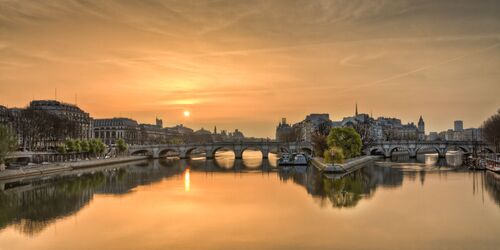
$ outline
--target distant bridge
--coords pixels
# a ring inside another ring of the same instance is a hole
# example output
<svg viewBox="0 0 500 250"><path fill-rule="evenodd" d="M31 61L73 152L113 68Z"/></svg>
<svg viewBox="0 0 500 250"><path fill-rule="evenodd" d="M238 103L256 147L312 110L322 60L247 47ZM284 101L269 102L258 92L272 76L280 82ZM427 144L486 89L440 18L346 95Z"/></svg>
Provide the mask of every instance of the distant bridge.
<svg viewBox="0 0 500 250"><path fill-rule="evenodd" d="M440 157L444 157L449 150L459 150L465 153L473 153L475 149L478 152L488 152L492 153L495 152L494 148L489 144L483 142L467 141L387 141L385 142L377 142L365 151L364 153L370 155L381 154L388 158L392 156L394 152L407 152L410 157L416 157L420 153L433 151L439 154Z"/></svg>
<svg viewBox="0 0 500 250"><path fill-rule="evenodd" d="M287 143L271 141L253 142L246 142L226 142L204 143L176 144L146 145L131 145L128 150L131 155L148 155L154 158L158 158L166 156L169 153L178 155L181 158L189 158L192 152L196 150L205 153L206 158L210 159L214 158L217 151L222 150L230 150L234 152L236 159L241 159L244 151L249 149L261 151L263 158L268 158L269 153L277 153L286 152L290 153L297 152L306 152L312 155L313 148L310 142L297 142Z"/></svg>

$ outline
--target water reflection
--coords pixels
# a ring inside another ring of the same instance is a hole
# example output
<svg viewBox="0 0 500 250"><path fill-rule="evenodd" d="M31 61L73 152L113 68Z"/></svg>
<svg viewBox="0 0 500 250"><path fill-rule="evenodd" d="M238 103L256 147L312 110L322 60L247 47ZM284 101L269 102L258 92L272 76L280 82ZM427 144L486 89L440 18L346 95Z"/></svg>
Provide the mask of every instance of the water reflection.
<svg viewBox="0 0 500 250"><path fill-rule="evenodd" d="M400 186L403 182L403 172L393 168L381 167L372 164L364 168L341 178L331 177L324 177L314 168L307 168L306 171L286 170L279 171L280 178L284 181L292 180L294 182L305 187L308 193L317 199L322 207L329 206L340 208L354 207L363 198L370 198L378 187L386 187L388 188Z"/></svg>
<svg viewBox="0 0 500 250"><path fill-rule="evenodd" d="M184 180L185 192L189 192L190 190L190 170L191 169L187 168L184 173Z"/></svg>
<svg viewBox="0 0 500 250"><path fill-rule="evenodd" d="M5 191L0 192L0 230L11 225L20 232L27 235L36 235L49 225L60 219L73 215L91 202L95 195L103 194L110 195L127 195L135 191L138 186L149 185L177 176L184 179L184 192L192 192L192 175L196 172L206 172L251 173L259 171L277 176L282 184L291 183L302 186L313 199L323 208L336 208L351 209L358 205L361 200L370 200L380 188L395 189L401 187L404 181L419 181L423 186L428 175L445 176L453 172L429 169L416 169L410 164L399 164L390 162L381 165L373 164L346 176L338 178L334 176L326 177L312 167L301 167L283 168L278 171L275 167L275 157L268 160L250 157L243 160L229 160L225 157L217 157L213 160L197 159L186 160L174 159L167 159L151 161L108 167L103 169L80 171L69 175L48 179L42 179L27 181L19 181L5 184ZM500 206L500 175L489 172L471 173L473 180L473 192L482 189Z"/></svg>

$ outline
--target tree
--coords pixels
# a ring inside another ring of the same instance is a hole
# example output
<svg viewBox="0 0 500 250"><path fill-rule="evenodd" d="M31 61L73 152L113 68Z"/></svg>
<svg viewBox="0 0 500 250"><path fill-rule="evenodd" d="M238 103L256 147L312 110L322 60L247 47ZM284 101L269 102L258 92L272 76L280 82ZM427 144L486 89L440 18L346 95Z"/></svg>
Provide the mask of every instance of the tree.
<svg viewBox="0 0 500 250"><path fill-rule="evenodd" d="M397 136L397 132L394 128L390 127L392 128L384 128L383 133L385 140L385 141L389 141L398 139Z"/></svg>
<svg viewBox="0 0 500 250"><path fill-rule="evenodd" d="M484 122L482 127L483 129L484 137L487 141L495 146L495 149L498 153L500 150L500 109L499 109L496 114L495 114L489 118Z"/></svg>
<svg viewBox="0 0 500 250"><path fill-rule="evenodd" d="M121 138L116 141L116 146L119 153L122 153L128 149L128 146L122 138Z"/></svg>
<svg viewBox="0 0 500 250"><path fill-rule="evenodd" d="M57 149L58 153L62 154L66 154L67 152L67 150L65 144L61 144L59 145L58 145Z"/></svg>
<svg viewBox="0 0 500 250"><path fill-rule="evenodd" d="M332 147L332 148L325 150L323 155L325 163L343 163L345 159L345 157L342 149L338 147Z"/></svg>
<svg viewBox="0 0 500 250"><path fill-rule="evenodd" d="M89 141L85 140L83 140L83 142L82 140L80 144L81 148L81 152L88 153L89 151Z"/></svg>
<svg viewBox="0 0 500 250"><path fill-rule="evenodd" d="M100 155L104 153L106 147L103 142L99 139L91 139L89 142L89 149L88 151L89 153L94 155L95 156Z"/></svg>
<svg viewBox="0 0 500 250"><path fill-rule="evenodd" d="M313 146L313 150L316 156L324 156L324 152L328 149L327 141L327 137L330 131L331 127L329 123L327 122L323 122L318 125L313 133L311 138Z"/></svg>
<svg viewBox="0 0 500 250"><path fill-rule="evenodd" d="M314 133L312 136L312 138L313 150L316 156L323 156L322 154L328 149L327 140L327 135L325 135L318 133Z"/></svg>
<svg viewBox="0 0 500 250"><path fill-rule="evenodd" d="M359 122L355 124L354 123L353 127L356 132L360 135L362 143L362 148L363 150L368 148L372 146L375 140L373 135L372 134L371 124L367 122Z"/></svg>
<svg viewBox="0 0 500 250"><path fill-rule="evenodd" d="M0 124L0 165L1 167L4 163L5 157L6 157L8 153L15 150L17 143L11 131L8 127L5 126Z"/></svg>
<svg viewBox="0 0 500 250"><path fill-rule="evenodd" d="M351 127L346 127L342 128L332 128L327 138L327 143L330 149L334 147L337 147L341 149L344 155L347 159L355 157L361 154L362 143L360 135Z"/></svg>
<svg viewBox="0 0 500 250"><path fill-rule="evenodd" d="M101 155L105 152L106 146L100 139L99 139L96 140L97 149L96 153Z"/></svg>
<svg viewBox="0 0 500 250"><path fill-rule="evenodd" d="M75 142L76 142L76 141L69 138L67 138L64 143L66 148L67 152L76 152L77 148L76 148L77 146Z"/></svg>
<svg viewBox="0 0 500 250"><path fill-rule="evenodd" d="M79 153L82 152L81 141L77 139L72 141L75 141L73 142L74 144L74 151L75 153Z"/></svg>

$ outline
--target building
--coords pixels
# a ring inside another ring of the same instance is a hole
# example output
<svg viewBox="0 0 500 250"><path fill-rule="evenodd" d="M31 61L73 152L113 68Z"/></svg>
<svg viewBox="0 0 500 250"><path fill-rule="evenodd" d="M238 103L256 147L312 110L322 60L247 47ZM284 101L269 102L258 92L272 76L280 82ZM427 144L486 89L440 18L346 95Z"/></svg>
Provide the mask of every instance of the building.
<svg viewBox="0 0 500 250"><path fill-rule="evenodd" d="M8 125L10 119L9 118L9 109L7 107L0 105L0 124Z"/></svg>
<svg viewBox="0 0 500 250"><path fill-rule="evenodd" d="M209 143L213 142L212 135L212 134L210 131L203 128L193 132L190 136L189 138L189 142L194 143Z"/></svg>
<svg viewBox="0 0 500 250"><path fill-rule="evenodd" d="M156 125L148 124L140 124L139 127L140 134L139 143L142 144L157 144L166 143L167 139L167 135L165 131L161 126L161 122L159 125L158 120Z"/></svg>
<svg viewBox="0 0 500 250"><path fill-rule="evenodd" d="M426 139L425 134L425 121L424 123L423 119L421 115L418 122L418 135L417 133L418 140L424 140Z"/></svg>
<svg viewBox="0 0 500 250"><path fill-rule="evenodd" d="M54 100L35 100L30 102L28 109L37 110L41 110L58 116L59 117L67 119L78 124L78 133L74 138L85 140L92 138L92 120L89 114L85 112L77 106L72 104L65 103Z"/></svg>
<svg viewBox="0 0 500 250"><path fill-rule="evenodd" d="M156 118L156 126L160 128L163 128L163 123L162 119Z"/></svg>
<svg viewBox="0 0 500 250"><path fill-rule="evenodd" d="M168 127L163 129L165 134L167 143L174 143L187 142L189 138L189 137L194 131L193 129L186 127L182 124L172 127Z"/></svg>
<svg viewBox="0 0 500 250"><path fill-rule="evenodd" d="M440 138L437 132L430 132L426 139L426 140L431 141L441 140L440 139Z"/></svg>
<svg viewBox="0 0 500 250"><path fill-rule="evenodd" d="M281 142L289 142L297 140L295 135L294 130L291 125L287 123L286 118L282 118L281 122L280 122L276 128L276 132L275 137L276 141Z"/></svg>
<svg viewBox="0 0 500 250"><path fill-rule="evenodd" d="M245 137L243 133L237 129L235 129L235 131L231 133L229 133L229 137L230 137L232 141L242 141Z"/></svg>
<svg viewBox="0 0 500 250"><path fill-rule="evenodd" d="M371 126L372 135L376 141L404 140L425 140L425 124L421 116L418 123L418 128L413 122L405 124L402 124L401 120L396 118L380 117L370 122Z"/></svg>
<svg viewBox="0 0 500 250"><path fill-rule="evenodd" d="M454 121L454 131L461 132L464 130L463 127L463 121L461 120L458 120Z"/></svg>
<svg viewBox="0 0 500 250"><path fill-rule="evenodd" d="M304 141L308 142L312 141L313 134L322 129L329 130L332 126L332 122L329 117L329 114L314 114L314 113L306 116L304 120L292 126L300 132L298 137L299 141Z"/></svg>
<svg viewBox="0 0 500 250"><path fill-rule="evenodd" d="M397 138L395 139L404 140L417 140L419 137L419 130L417 126L412 122L401 126L401 127L396 128L396 134Z"/></svg>
<svg viewBox="0 0 500 250"><path fill-rule="evenodd" d="M137 121L127 118L112 118L108 119L95 119L93 125L94 133L94 137L102 140L106 144L110 145L115 143L117 139L123 139L126 143L131 144L138 144L140 141L140 129Z"/></svg>

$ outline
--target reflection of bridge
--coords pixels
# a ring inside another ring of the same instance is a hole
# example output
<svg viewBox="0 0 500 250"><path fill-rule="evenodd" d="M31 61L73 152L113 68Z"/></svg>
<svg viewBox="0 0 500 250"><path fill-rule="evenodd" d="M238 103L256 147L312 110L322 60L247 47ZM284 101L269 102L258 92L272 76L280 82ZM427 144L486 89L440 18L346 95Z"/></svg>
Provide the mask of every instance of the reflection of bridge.
<svg viewBox="0 0 500 250"><path fill-rule="evenodd" d="M366 154L381 154L387 157L391 157L394 151L400 151L407 152L410 157L416 157L420 153L427 153L431 151L438 153L440 157L444 157L447 152L451 150L459 150L465 153L482 152L495 152L492 146L483 142L465 141L389 141L385 142L380 142L376 143L365 151Z"/></svg>
<svg viewBox="0 0 500 250"><path fill-rule="evenodd" d="M263 158L267 158L269 153L292 152L298 152L302 151L311 154L312 152L312 144L304 142L283 143L277 142L263 141L261 142L225 142L205 143L183 144L144 145L133 145L129 147L129 153L132 155L137 155L139 154L148 155L154 158L159 158L165 156L169 153L178 155L181 158L188 158L193 151L203 152L208 159L214 158L216 152L220 150L229 150L233 151L236 159L241 159L244 151L248 149L257 150L261 152Z"/></svg>

